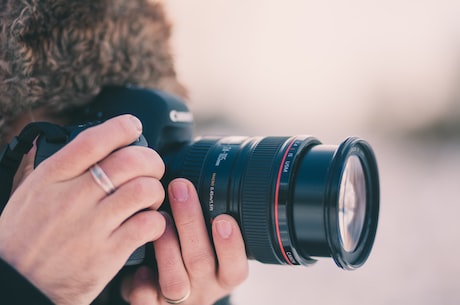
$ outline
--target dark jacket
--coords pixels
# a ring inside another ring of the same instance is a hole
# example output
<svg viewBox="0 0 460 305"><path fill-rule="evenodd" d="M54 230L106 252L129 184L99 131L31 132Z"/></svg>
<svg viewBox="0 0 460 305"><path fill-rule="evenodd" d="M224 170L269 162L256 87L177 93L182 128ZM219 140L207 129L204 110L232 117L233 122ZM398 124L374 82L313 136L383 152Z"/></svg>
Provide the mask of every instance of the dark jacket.
<svg viewBox="0 0 460 305"><path fill-rule="evenodd" d="M1 304L10 305L28 305L32 304L37 305L53 305L53 303L39 290L7 263L0 259L0 299Z"/></svg>

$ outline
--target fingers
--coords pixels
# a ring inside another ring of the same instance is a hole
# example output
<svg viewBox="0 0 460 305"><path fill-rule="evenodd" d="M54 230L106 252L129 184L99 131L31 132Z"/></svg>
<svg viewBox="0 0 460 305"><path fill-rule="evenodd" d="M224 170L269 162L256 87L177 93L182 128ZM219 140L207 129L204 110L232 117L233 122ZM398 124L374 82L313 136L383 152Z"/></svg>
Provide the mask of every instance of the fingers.
<svg viewBox="0 0 460 305"><path fill-rule="evenodd" d="M151 149L141 146L128 146L114 152L98 163L99 165L110 178L114 185L118 186L129 180L130 176L150 176L159 179L163 176L165 169L164 163L158 153Z"/></svg>
<svg viewBox="0 0 460 305"><path fill-rule="evenodd" d="M147 147L135 146L128 146L114 152L98 163L98 164L113 185L118 190L125 183L137 177L150 177L158 180L163 176L165 168L161 157L153 150ZM81 176L80 187L98 196L99 199L104 198L107 194L96 182L89 171Z"/></svg>
<svg viewBox="0 0 460 305"><path fill-rule="evenodd" d="M245 253L245 247L242 236L237 223L230 215L220 215L213 220L212 233L219 267L218 270L218 279L222 287L231 289L242 283L248 277L248 264L247 257Z"/></svg>
<svg viewBox="0 0 460 305"><path fill-rule="evenodd" d="M238 285L242 283L248 276L248 266L243 239L236 220L228 215L221 215L215 218L212 225L213 248L207 229L198 197L193 185L185 179L176 179L170 183L168 188L170 204L173 218L165 214L166 222L166 228L162 236L154 242L158 278L149 278L150 283L143 282L137 274L125 282L122 288L123 297L132 305L143 304L166 304L172 300L184 300L184 304L211 304L228 294ZM149 270L138 271L142 273Z"/></svg>
<svg viewBox="0 0 460 305"><path fill-rule="evenodd" d="M2 228L14 228L14 234L7 234L10 230L0 230L3 249L8 249L7 262L14 262L14 266L33 283L40 283L39 288L54 301L64 299L75 299L75 296L81 295L80 303L90 303L91 298L117 273L136 248L160 237L165 228L165 217L155 210L163 200L164 192L159 181L165 169L159 156L148 148L132 146L126 147L140 135L141 129L132 116L124 115L85 130L59 151L40 164L24 181L13 194L8 203L9 209L2 213ZM87 170L95 163L99 164L109 179L117 188L114 193L106 194ZM73 275L84 270L77 278ZM52 272L59 266L59 272Z"/></svg>
<svg viewBox="0 0 460 305"><path fill-rule="evenodd" d="M73 176L73 190L84 190L84 197L93 199L84 201L89 205L101 201L104 205L95 207L101 211L100 215L104 218L104 223L115 228L136 212L147 208L157 209L164 200L164 191L159 181L165 170L161 157L152 149L140 146L126 146L113 151L106 148L129 144L139 135L136 123L137 119L130 116L120 116L95 127L85 130L53 156L49 157L48 167L58 167L57 162L62 161L71 166L80 163L86 166L96 160L104 175L106 180L115 187L116 192L109 196L88 169L81 175ZM120 125L131 132L130 137L125 136L107 137L98 142L100 136L111 130L110 134L117 134L116 128L121 129ZM82 155L78 155L78 151L85 150L88 146L93 149ZM74 153L72 159L66 160L66 154ZM79 161L88 159L93 161L83 163ZM123 138L115 141L110 138ZM69 145L71 149L66 150ZM97 149L92 146L101 147ZM101 156L105 157L99 160Z"/></svg>
<svg viewBox="0 0 460 305"><path fill-rule="evenodd" d="M164 172L164 165L159 155L151 149L145 147L133 146L129 146L114 152L98 164L110 181L115 187L115 191L108 196L107 194L93 178L90 171L79 177L81 187L89 192L93 192L100 202L95 208L101 211L100 215L106 218L102 221L108 226L117 226L136 213L145 209L158 209L165 197L165 192L159 179L160 179ZM105 216L110 214L110 218Z"/></svg>
<svg viewBox="0 0 460 305"><path fill-rule="evenodd" d="M190 283L186 268L183 262L180 246L174 225L171 219L168 215L165 215L167 223L165 232L154 244L156 258L159 277L159 283L163 296L173 300L181 299L191 291Z"/></svg>
<svg viewBox="0 0 460 305"><path fill-rule="evenodd" d="M220 215L213 221L212 233L215 251L210 240L202 210L198 197L193 185L185 179L176 179L170 183L168 190L170 203L176 229L175 231L173 225L168 219L166 230L162 237L154 243L159 277L159 285L164 297L175 300L180 299L190 294L190 300L207 300L213 297L221 297L227 294L235 287L245 280L248 274L248 266L243 239L236 221L230 215Z"/></svg>
<svg viewBox="0 0 460 305"><path fill-rule="evenodd" d="M101 160L118 148L128 145L136 140L140 135L142 131L142 124L137 118L131 115L123 115L114 118L94 127L89 128L81 132L78 136L56 153L43 162L39 167L51 174L55 179L64 180L74 177L84 172L92 165Z"/></svg>
<svg viewBox="0 0 460 305"><path fill-rule="evenodd" d="M135 249L144 244L158 239L163 233L165 229L166 223L164 216L159 212L151 210L146 210L136 214L127 220L111 234L112 243L112 247L111 251L120 253L125 262Z"/></svg>
<svg viewBox="0 0 460 305"><path fill-rule="evenodd" d="M177 179L169 184L169 200L173 216L176 226L179 238L183 259L189 275L192 281L200 281L203 279L213 277L215 274L216 262L213 248L209 240L204 218L202 212L197 195L192 184L188 180L182 179Z"/></svg>
<svg viewBox="0 0 460 305"><path fill-rule="evenodd" d="M128 218L140 211L147 209L154 210L158 209L163 202L165 194L162 184L159 180L148 177L139 177L128 182L118 189L111 195L106 197L95 207L96 211L102 217L101 221L107 226L115 228L122 223Z"/></svg>
<svg viewBox="0 0 460 305"><path fill-rule="evenodd" d="M159 299L158 292L154 284L155 279L154 278L153 273L149 268L145 266L140 266L133 276L124 280L121 287L121 294L124 300L131 305L158 304L157 300Z"/></svg>

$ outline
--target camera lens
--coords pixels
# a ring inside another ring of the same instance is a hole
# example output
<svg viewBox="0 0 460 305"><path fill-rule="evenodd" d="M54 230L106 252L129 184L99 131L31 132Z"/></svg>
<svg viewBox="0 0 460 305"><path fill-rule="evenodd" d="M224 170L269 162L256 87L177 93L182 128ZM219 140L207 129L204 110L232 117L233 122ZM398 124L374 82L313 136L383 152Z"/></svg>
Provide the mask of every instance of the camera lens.
<svg viewBox="0 0 460 305"><path fill-rule="evenodd" d="M204 213L210 224L217 215L225 213L234 216L238 221L245 241L248 257L264 263L296 265L308 265L314 263L317 257L332 257L337 265L345 269L356 269L365 262L372 248L377 227L379 204L379 186L377 166L370 144L358 138L349 138L339 145L324 145L314 137L306 136L284 137L233 137L206 137L197 139L191 143L170 149L162 153L167 167L166 183L176 177L185 177L192 181L198 192Z"/></svg>
<svg viewBox="0 0 460 305"><path fill-rule="evenodd" d="M365 221L366 209L366 190L365 179L363 169L359 158L355 156L351 156L346 162L342 180L340 184L339 203L339 225L341 242L345 250L349 252L354 250L358 244Z"/></svg>

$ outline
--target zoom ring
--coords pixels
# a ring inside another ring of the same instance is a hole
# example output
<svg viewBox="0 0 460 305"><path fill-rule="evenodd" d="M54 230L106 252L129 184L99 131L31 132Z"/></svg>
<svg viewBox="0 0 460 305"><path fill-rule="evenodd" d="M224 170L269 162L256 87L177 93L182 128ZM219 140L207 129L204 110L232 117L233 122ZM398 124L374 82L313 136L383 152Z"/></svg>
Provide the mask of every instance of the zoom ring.
<svg viewBox="0 0 460 305"><path fill-rule="evenodd" d="M274 195L276 186L276 175L279 165L275 162L281 148L287 139L286 137L268 137L263 139L257 144L252 153L248 158L246 172L242 181L241 202L241 223L249 256L261 262L279 264L284 262L277 257L280 257L279 252L276 247L277 243L274 237L275 224L273 220Z"/></svg>
<svg viewBox="0 0 460 305"><path fill-rule="evenodd" d="M203 165L203 160L205 160L207 154L211 147L216 144L216 139L207 139L205 140L201 140L196 142L192 145L190 147L184 158L181 170L181 175L191 181L196 187L199 185L199 181Z"/></svg>

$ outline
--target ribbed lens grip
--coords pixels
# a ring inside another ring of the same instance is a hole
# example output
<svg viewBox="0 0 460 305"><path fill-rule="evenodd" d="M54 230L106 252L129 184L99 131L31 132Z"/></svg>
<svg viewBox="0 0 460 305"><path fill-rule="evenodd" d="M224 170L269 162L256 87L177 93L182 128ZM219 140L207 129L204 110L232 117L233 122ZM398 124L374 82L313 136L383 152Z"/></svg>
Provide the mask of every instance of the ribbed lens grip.
<svg viewBox="0 0 460 305"><path fill-rule="evenodd" d="M241 192L241 223L246 245L250 256L261 262L279 264L284 262L278 258L277 243L272 236L275 229L272 227L275 225L273 219L274 196L277 174L280 164L275 162L280 149L288 138L284 137L268 137L261 140L256 146L248 157L247 166L242 183Z"/></svg>
<svg viewBox="0 0 460 305"><path fill-rule="evenodd" d="M199 181L202 167L206 156L209 150L217 141L217 139L206 139L198 141L189 147L189 149L185 155L181 170L181 176L190 180L196 187L199 185Z"/></svg>

